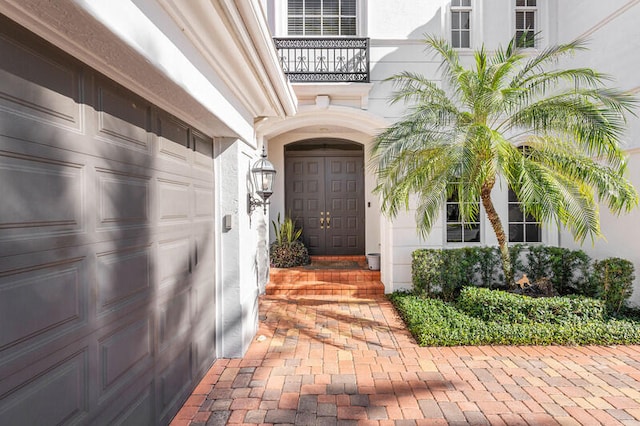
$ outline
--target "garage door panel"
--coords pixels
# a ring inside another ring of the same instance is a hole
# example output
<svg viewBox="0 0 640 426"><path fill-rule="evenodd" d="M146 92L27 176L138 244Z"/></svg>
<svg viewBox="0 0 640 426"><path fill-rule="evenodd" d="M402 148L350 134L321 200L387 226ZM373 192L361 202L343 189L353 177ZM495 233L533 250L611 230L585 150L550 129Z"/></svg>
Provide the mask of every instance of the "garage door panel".
<svg viewBox="0 0 640 426"><path fill-rule="evenodd" d="M151 106L147 103L128 93L105 85L100 80L97 84L96 100L97 120L97 131L100 138L107 142L118 146L148 154L152 154L152 135L149 131L151 120Z"/></svg>
<svg viewBox="0 0 640 426"><path fill-rule="evenodd" d="M40 157L0 151L0 180L3 184L2 195L2 203L0 203L0 228L3 232L1 239L26 237L35 234L59 234L79 232L83 227L83 196L85 173L83 165L71 162L57 161Z"/></svg>
<svg viewBox="0 0 640 426"><path fill-rule="evenodd" d="M88 396L88 367L89 363L88 349L84 348L70 357L55 363L49 368L36 374L33 379L7 396L0 406L0 417L6 425L50 425L70 423L77 421L86 416L89 405ZM0 395L3 390L0 386Z"/></svg>
<svg viewBox="0 0 640 426"><path fill-rule="evenodd" d="M9 40L5 37L0 36L0 70L0 109L15 115L29 118L36 121L62 127L68 129L78 130L82 128L81 117L81 111L80 86L82 82L81 72L76 68L56 61L48 56L44 56Z"/></svg>
<svg viewBox="0 0 640 426"><path fill-rule="evenodd" d="M189 128L175 118L167 114L160 114L158 121L159 130L158 135L158 140L159 158L181 163L186 166L189 162L192 155L192 151L189 147Z"/></svg>
<svg viewBox="0 0 640 426"><path fill-rule="evenodd" d="M152 286L152 256L151 245L141 247L126 247L122 249L105 252L97 253L97 315L113 313L140 299L148 299Z"/></svg>
<svg viewBox="0 0 640 426"><path fill-rule="evenodd" d="M161 412L160 423L167 423L171 416L171 410L176 401L180 400L183 395L188 392L189 383L192 379L192 349L191 345L187 345L176 357L171 360L168 367L160 372L159 377L159 403Z"/></svg>
<svg viewBox="0 0 640 426"><path fill-rule="evenodd" d="M5 272L0 279L0 324L6 325L0 328L0 350L7 351L14 345L32 340L36 338L44 339L44 335L58 335L86 323L89 306L89 293L86 287L87 278L85 259L76 258L63 260L55 263L34 265L28 268Z"/></svg>
<svg viewBox="0 0 640 426"><path fill-rule="evenodd" d="M175 291L177 285L183 283L188 277L191 267L191 243L188 237L165 240L158 243L157 265L159 288L165 292L170 291Z"/></svg>
<svg viewBox="0 0 640 426"><path fill-rule="evenodd" d="M100 391L99 398L103 399L113 395L140 375L145 370L152 366L153 346L153 322L147 316L128 323L98 340L99 387Z"/></svg>
<svg viewBox="0 0 640 426"><path fill-rule="evenodd" d="M192 323L194 305L193 298L194 294L192 288L175 295L160 305L158 315L158 346L160 352L167 350L171 345L183 339L191 327ZM183 345L178 345L178 347L183 347Z"/></svg>
<svg viewBox="0 0 640 426"><path fill-rule="evenodd" d="M191 199L190 188L190 183L186 181L173 180L162 178L157 180L158 198L158 210L160 222L174 222L178 221L185 222L189 220Z"/></svg>
<svg viewBox="0 0 640 426"><path fill-rule="evenodd" d="M213 188L199 185L194 185L194 194L195 192L194 201L194 219L200 221L210 221L214 213L214 205Z"/></svg>
<svg viewBox="0 0 640 426"><path fill-rule="evenodd" d="M120 415L113 419L108 419L103 416L99 416L90 423L97 425L122 426L151 426L157 424L155 419L153 384L149 385L151 386L146 387L142 393L135 396L130 404L124 407Z"/></svg>
<svg viewBox="0 0 640 426"><path fill-rule="evenodd" d="M98 217L98 228L119 228L144 225L149 225L150 219L151 182L149 177L124 172L117 170L112 170L97 168L96 173L97 183L96 202Z"/></svg>

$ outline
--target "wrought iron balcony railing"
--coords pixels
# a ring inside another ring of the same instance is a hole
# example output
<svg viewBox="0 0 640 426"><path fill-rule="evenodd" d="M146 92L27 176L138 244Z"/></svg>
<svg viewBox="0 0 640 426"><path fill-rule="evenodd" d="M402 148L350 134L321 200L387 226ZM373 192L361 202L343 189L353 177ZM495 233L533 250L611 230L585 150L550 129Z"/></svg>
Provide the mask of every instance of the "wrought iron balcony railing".
<svg viewBox="0 0 640 426"><path fill-rule="evenodd" d="M275 45L284 71L290 82L369 82L369 38L274 38Z"/></svg>

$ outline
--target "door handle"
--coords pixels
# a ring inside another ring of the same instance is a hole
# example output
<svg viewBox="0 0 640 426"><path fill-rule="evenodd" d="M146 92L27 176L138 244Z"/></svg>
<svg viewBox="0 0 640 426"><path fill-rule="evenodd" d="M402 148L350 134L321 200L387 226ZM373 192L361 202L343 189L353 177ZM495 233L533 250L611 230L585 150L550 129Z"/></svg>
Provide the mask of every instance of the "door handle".
<svg viewBox="0 0 640 426"><path fill-rule="evenodd" d="M330 229L330 223L331 221L330 212L326 212L326 216L327 216L326 218L327 224L326 228L329 229Z"/></svg>
<svg viewBox="0 0 640 426"><path fill-rule="evenodd" d="M320 217L320 229L324 229L324 217Z"/></svg>

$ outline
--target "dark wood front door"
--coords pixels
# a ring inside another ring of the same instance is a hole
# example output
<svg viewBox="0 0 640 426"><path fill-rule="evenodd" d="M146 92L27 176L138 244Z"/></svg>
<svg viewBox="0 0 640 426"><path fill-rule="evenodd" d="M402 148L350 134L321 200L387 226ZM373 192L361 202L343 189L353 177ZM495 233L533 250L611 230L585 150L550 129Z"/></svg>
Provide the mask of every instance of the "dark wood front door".
<svg viewBox="0 0 640 426"><path fill-rule="evenodd" d="M339 152L329 149L318 149L311 151L296 151L287 153L285 164L286 213L292 217L303 230L303 241L312 255L359 255L364 253L365 244L364 239L364 163L362 150Z"/></svg>

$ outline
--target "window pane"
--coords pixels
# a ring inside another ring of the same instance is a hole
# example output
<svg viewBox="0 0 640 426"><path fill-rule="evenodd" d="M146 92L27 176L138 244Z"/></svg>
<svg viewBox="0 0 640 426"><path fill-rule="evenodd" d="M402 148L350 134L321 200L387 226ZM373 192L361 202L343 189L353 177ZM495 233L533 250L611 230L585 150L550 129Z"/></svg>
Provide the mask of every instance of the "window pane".
<svg viewBox="0 0 640 426"><path fill-rule="evenodd" d="M320 15L321 13L321 0L305 0L305 14L308 15Z"/></svg>
<svg viewBox="0 0 640 426"><path fill-rule="evenodd" d="M535 14L534 12L526 12L525 15L525 19L526 29L533 30L535 27L535 22L534 18Z"/></svg>
<svg viewBox="0 0 640 426"><path fill-rule="evenodd" d="M455 30L460 28L460 18L461 12L452 12L452 29Z"/></svg>
<svg viewBox="0 0 640 426"><path fill-rule="evenodd" d="M525 40L523 47L526 47L531 48L535 47L534 33L530 31L526 33Z"/></svg>
<svg viewBox="0 0 640 426"><path fill-rule="evenodd" d="M342 0L341 3L341 14L344 15L356 17L356 0Z"/></svg>
<svg viewBox="0 0 640 426"><path fill-rule="evenodd" d="M451 2L451 6L453 7L457 7L461 6L461 0L452 0Z"/></svg>
<svg viewBox="0 0 640 426"><path fill-rule="evenodd" d="M509 241L512 242L524 242L524 229L522 224L512 224L510 225L509 226Z"/></svg>
<svg viewBox="0 0 640 426"><path fill-rule="evenodd" d="M291 35L303 35L303 18L301 17L289 17L288 24L288 34Z"/></svg>
<svg viewBox="0 0 640 426"><path fill-rule="evenodd" d="M335 17L324 17L323 20L323 35L339 35L339 18Z"/></svg>
<svg viewBox="0 0 640 426"><path fill-rule="evenodd" d="M323 0L323 15L339 15L339 0Z"/></svg>
<svg viewBox="0 0 640 426"><path fill-rule="evenodd" d="M346 17L341 18L341 29L340 34L343 35L356 35L356 18L354 17Z"/></svg>
<svg viewBox="0 0 640 426"><path fill-rule="evenodd" d="M447 242L462 242L462 225L448 225L447 228Z"/></svg>
<svg viewBox="0 0 640 426"><path fill-rule="evenodd" d="M527 0L527 6L534 7L536 6L536 0Z"/></svg>
<svg viewBox="0 0 640 426"><path fill-rule="evenodd" d="M458 47L465 48L469 48L470 46L470 32L468 31L462 31L461 34L460 46Z"/></svg>
<svg viewBox="0 0 640 426"><path fill-rule="evenodd" d="M460 48L461 47L460 42L460 34L458 30L454 31L452 31L452 39L451 44L452 42L452 47L456 48Z"/></svg>
<svg viewBox="0 0 640 426"><path fill-rule="evenodd" d="M508 201L511 202L517 202L519 201L515 193L512 189L509 189L508 194Z"/></svg>
<svg viewBox="0 0 640 426"><path fill-rule="evenodd" d="M526 227L526 242L541 242L541 230L539 225L537 224L527 224Z"/></svg>
<svg viewBox="0 0 640 426"><path fill-rule="evenodd" d="M306 17L305 20L305 35L321 35L321 18L319 17Z"/></svg>
<svg viewBox="0 0 640 426"><path fill-rule="evenodd" d="M471 5L471 0L462 0L461 2L461 6L463 6L470 7Z"/></svg>
<svg viewBox="0 0 640 426"><path fill-rule="evenodd" d="M447 210L447 222L459 222L461 221L459 211L459 206L456 204L447 204L446 208Z"/></svg>
<svg viewBox="0 0 640 426"><path fill-rule="evenodd" d="M524 12L518 12L517 10L516 15L516 29L517 29L521 30L525 28L524 21Z"/></svg>
<svg viewBox="0 0 640 426"><path fill-rule="evenodd" d="M478 223L474 223L469 227L465 227L464 230L464 241L467 242L479 242L480 240L480 226Z"/></svg>
<svg viewBox="0 0 640 426"><path fill-rule="evenodd" d="M521 7L526 5L526 4L525 0L516 0L516 6L517 6Z"/></svg>
<svg viewBox="0 0 640 426"><path fill-rule="evenodd" d="M470 29L470 13L468 12L461 12L460 15L460 28L466 29Z"/></svg>
<svg viewBox="0 0 640 426"><path fill-rule="evenodd" d="M509 204L508 209L508 218L509 222L522 222L524 218L524 216L520 208L519 204Z"/></svg>
<svg viewBox="0 0 640 426"><path fill-rule="evenodd" d="M303 0L288 0L288 11L289 15L302 15L303 13Z"/></svg>

